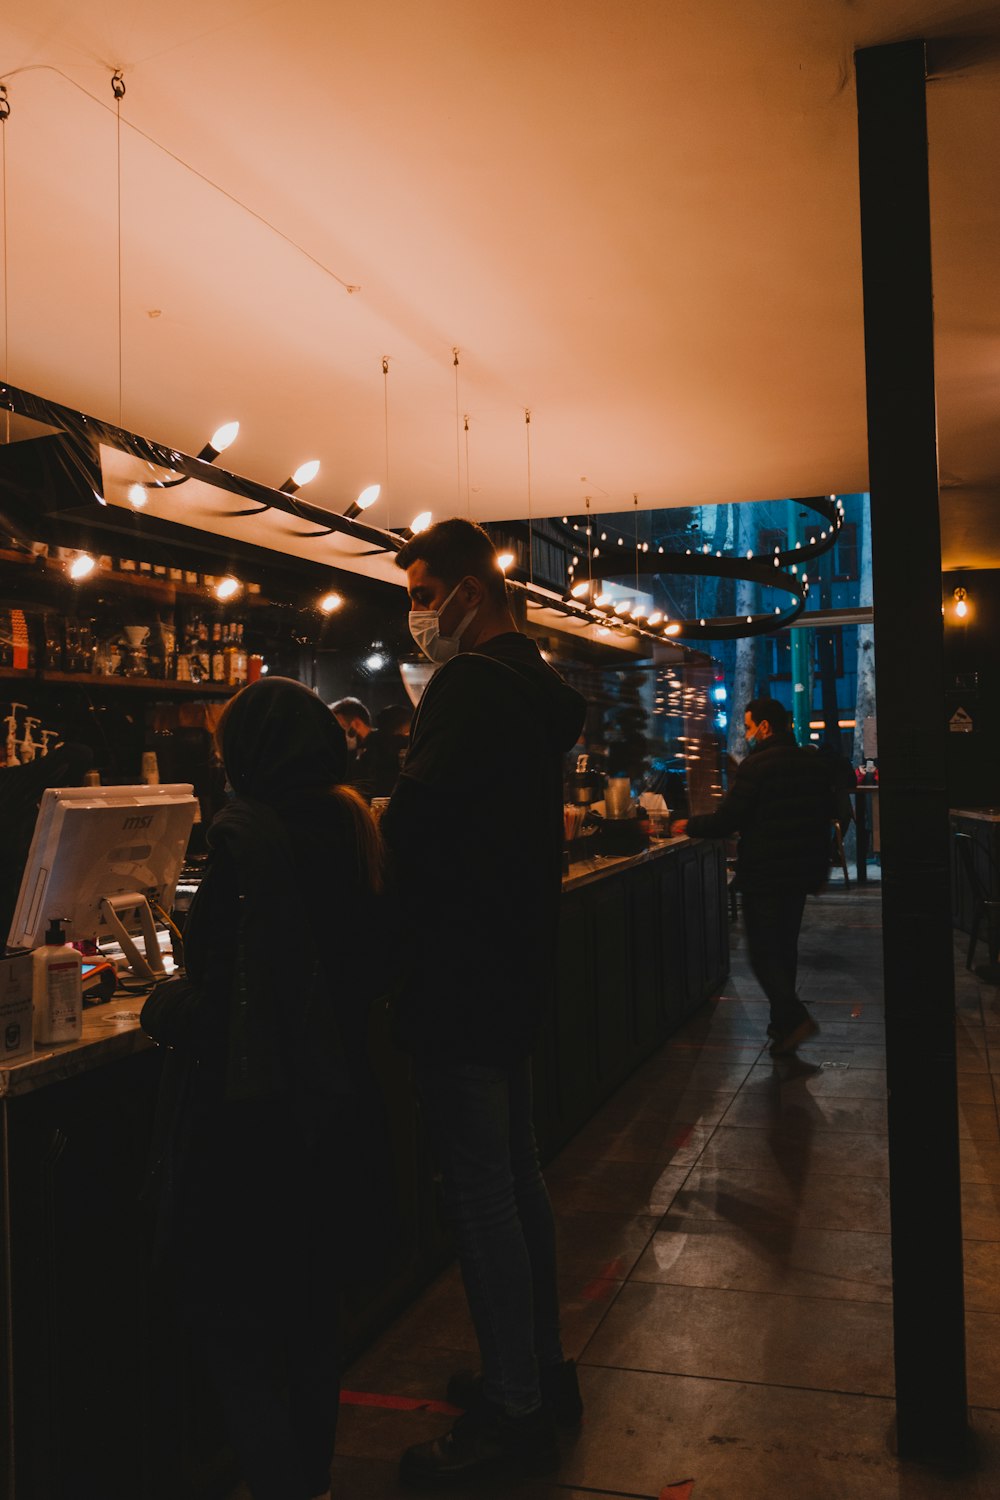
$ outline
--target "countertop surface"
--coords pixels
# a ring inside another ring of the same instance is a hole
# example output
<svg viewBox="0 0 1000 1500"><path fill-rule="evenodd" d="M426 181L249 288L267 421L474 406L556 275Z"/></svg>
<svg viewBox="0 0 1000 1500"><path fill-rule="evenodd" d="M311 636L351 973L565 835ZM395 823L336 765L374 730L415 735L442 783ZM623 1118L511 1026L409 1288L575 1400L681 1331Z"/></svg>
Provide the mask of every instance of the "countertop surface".
<svg viewBox="0 0 1000 1500"><path fill-rule="evenodd" d="M993 823L1000 823L1000 808L992 807L964 809L949 809L951 816L965 818Z"/></svg>
<svg viewBox="0 0 1000 1500"><path fill-rule="evenodd" d="M607 875L650 863L677 846L688 844L691 840L685 836L671 838L653 843L645 850L637 854L628 856L596 856L592 859L575 861L570 864L569 873L563 876L562 887L564 892L595 882Z"/></svg>
<svg viewBox="0 0 1000 1500"><path fill-rule="evenodd" d="M119 996L105 1003L86 1008L83 1015L83 1034L80 1040L59 1046L36 1047L33 1054L0 1066L0 1099L17 1097L73 1077L109 1062L155 1046L139 1025L139 1016L145 996ZM598 881L606 876L651 863L676 846L691 842L685 837L669 839L652 844L647 850L632 856L600 856L571 863L568 875L563 877L562 887L565 892Z"/></svg>
<svg viewBox="0 0 1000 1500"><path fill-rule="evenodd" d="M68 1079L111 1061L154 1046L154 1042L140 1029L138 1017L145 997L141 996L117 996L106 1003L86 1008L83 1014L83 1034L80 1040L58 1046L36 1046L34 1053L0 1067L0 1098L20 1096L50 1084Z"/></svg>

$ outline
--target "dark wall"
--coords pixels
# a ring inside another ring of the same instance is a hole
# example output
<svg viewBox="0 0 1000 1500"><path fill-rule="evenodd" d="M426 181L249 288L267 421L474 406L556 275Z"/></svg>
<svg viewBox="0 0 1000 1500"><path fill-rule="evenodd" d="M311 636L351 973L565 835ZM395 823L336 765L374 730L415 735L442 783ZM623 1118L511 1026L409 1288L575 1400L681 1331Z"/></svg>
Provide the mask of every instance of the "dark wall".
<svg viewBox="0 0 1000 1500"><path fill-rule="evenodd" d="M950 723L961 709L972 719L971 732L948 734L948 788L951 807L1000 806L1000 570L962 570L942 574L944 621L946 714ZM956 618L954 589L960 586L967 591L969 612L964 623Z"/></svg>

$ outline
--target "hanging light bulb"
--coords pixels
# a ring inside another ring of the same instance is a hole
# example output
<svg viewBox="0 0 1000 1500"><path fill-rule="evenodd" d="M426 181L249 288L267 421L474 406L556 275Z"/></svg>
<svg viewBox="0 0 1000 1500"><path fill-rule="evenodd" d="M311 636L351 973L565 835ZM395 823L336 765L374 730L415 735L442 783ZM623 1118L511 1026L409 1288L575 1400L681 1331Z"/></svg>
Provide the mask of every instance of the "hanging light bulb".
<svg viewBox="0 0 1000 1500"><path fill-rule="evenodd" d="M432 522L433 517L431 511L425 511L418 514L411 523L410 529L413 535L417 535L428 529Z"/></svg>
<svg viewBox="0 0 1000 1500"><path fill-rule="evenodd" d="M211 462L231 445L235 441L241 424L237 421L231 421L220 426L196 456L201 460Z"/></svg>
<svg viewBox="0 0 1000 1500"><path fill-rule="evenodd" d="M572 598L580 598L586 595L590 588L590 584L587 580L574 585L570 591Z"/></svg>
<svg viewBox="0 0 1000 1500"><path fill-rule="evenodd" d="M615 607L615 612L617 616L622 617L630 615L635 600L625 600L619 602Z"/></svg>
<svg viewBox="0 0 1000 1500"><path fill-rule="evenodd" d="M669 636L678 636L681 632L681 626L679 622L674 622L666 625L664 633Z"/></svg>
<svg viewBox="0 0 1000 1500"><path fill-rule="evenodd" d="M512 566L516 559L514 554L509 552L505 552L497 555L497 564L500 570L505 573Z"/></svg>
<svg viewBox="0 0 1000 1500"><path fill-rule="evenodd" d="M955 615L960 619L966 619L969 612L969 607L966 590L962 587L957 587L954 591L955 607Z"/></svg>
<svg viewBox="0 0 1000 1500"><path fill-rule="evenodd" d="M242 586L239 580L230 575L219 580L214 589L215 597L222 602L233 598L241 592Z"/></svg>
<svg viewBox="0 0 1000 1500"><path fill-rule="evenodd" d="M366 510L378 500L381 490L380 484L374 483L365 488L343 513L345 518L353 519Z"/></svg>
<svg viewBox="0 0 1000 1500"><path fill-rule="evenodd" d="M128 498L133 507L137 509L142 509L148 503L148 492L144 486L137 482L130 485L128 491Z"/></svg>
<svg viewBox="0 0 1000 1500"><path fill-rule="evenodd" d="M295 470L292 476L280 486L281 491L290 495L295 493L300 488L314 479L319 472L320 460L313 460L304 463Z"/></svg>
<svg viewBox="0 0 1000 1500"><path fill-rule="evenodd" d="M655 627L660 624L664 617L661 611L655 610L649 615L647 624L651 627Z"/></svg>
<svg viewBox="0 0 1000 1500"><path fill-rule="evenodd" d="M80 553L71 563L69 569L69 576L75 581L81 581L89 576L96 567L96 561L90 554Z"/></svg>
<svg viewBox="0 0 1000 1500"><path fill-rule="evenodd" d="M328 615L334 613L342 607L343 599L341 595L335 592L330 592L321 597L318 606L321 612Z"/></svg>
<svg viewBox="0 0 1000 1500"><path fill-rule="evenodd" d="M594 603L599 607L603 607L610 603L612 597L608 592L603 592L595 598Z"/></svg>

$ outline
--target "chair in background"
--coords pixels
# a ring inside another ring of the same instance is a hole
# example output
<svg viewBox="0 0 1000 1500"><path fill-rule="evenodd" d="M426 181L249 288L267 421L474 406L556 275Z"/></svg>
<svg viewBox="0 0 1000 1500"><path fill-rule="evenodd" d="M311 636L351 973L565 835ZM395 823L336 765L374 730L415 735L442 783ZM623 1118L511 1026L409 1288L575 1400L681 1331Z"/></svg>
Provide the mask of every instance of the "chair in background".
<svg viewBox="0 0 1000 1500"><path fill-rule="evenodd" d="M992 893L992 881L988 884L977 867L974 855L974 840L970 834L955 830L953 835L958 853L959 865L964 875L973 903L969 944L966 962L967 969L972 970L975 951L984 919L986 923L986 936L990 966L996 970L1000 943L1000 897Z"/></svg>

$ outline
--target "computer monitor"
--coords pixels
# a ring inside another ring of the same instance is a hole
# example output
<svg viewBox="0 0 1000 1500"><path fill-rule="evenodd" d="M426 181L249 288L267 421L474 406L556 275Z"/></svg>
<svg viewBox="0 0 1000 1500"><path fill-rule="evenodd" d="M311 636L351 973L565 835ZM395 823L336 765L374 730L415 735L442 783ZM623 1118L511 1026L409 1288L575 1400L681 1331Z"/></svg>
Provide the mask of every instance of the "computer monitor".
<svg viewBox="0 0 1000 1500"><path fill-rule="evenodd" d="M50 920L61 919L68 940L115 938L129 957L133 971L144 977L162 976L163 970L149 902L169 910L184 858L197 803L190 784L45 789L43 793L8 941L12 948L32 948L42 944ZM141 932L146 953L140 952L132 938Z"/></svg>

